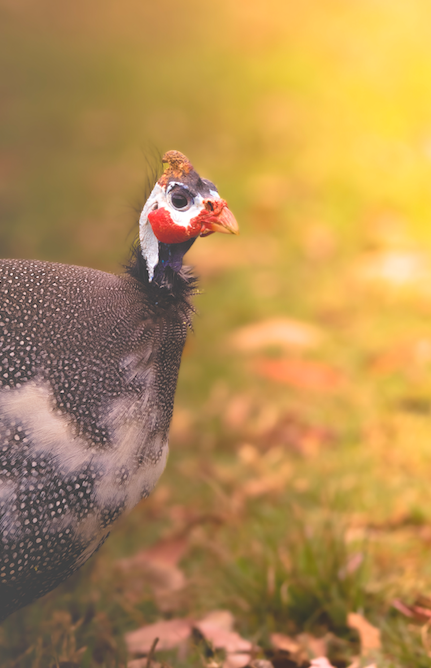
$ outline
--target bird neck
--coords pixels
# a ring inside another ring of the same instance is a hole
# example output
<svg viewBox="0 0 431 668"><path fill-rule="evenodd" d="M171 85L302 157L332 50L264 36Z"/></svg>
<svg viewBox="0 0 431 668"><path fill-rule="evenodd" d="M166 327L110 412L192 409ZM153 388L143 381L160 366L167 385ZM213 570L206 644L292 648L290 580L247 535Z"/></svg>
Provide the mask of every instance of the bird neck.
<svg viewBox="0 0 431 668"><path fill-rule="evenodd" d="M139 243L134 246L128 263L125 267L127 273L141 284L150 303L159 308L169 308L177 306L184 315L185 320L189 322L194 311L190 299L196 291L197 283L196 279L189 267L182 267L183 257L195 240L191 239L180 244L164 244L159 241L159 261L155 268L153 280L149 281L149 271Z"/></svg>
<svg viewBox="0 0 431 668"><path fill-rule="evenodd" d="M159 261L155 268L153 281L158 285L162 285L165 280L167 269L169 268L178 275L182 268L183 260L184 256L196 239L192 238L184 242L176 244L166 244L159 241Z"/></svg>

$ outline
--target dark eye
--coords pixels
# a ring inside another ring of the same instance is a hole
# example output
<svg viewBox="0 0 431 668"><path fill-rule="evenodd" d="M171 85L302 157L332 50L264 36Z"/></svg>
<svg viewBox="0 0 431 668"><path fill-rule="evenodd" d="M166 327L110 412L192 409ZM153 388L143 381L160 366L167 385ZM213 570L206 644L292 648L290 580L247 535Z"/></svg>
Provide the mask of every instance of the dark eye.
<svg viewBox="0 0 431 668"><path fill-rule="evenodd" d="M171 202L174 207L178 210L184 210L188 209L191 205L192 201L191 195L184 190L179 189L172 192L170 196Z"/></svg>

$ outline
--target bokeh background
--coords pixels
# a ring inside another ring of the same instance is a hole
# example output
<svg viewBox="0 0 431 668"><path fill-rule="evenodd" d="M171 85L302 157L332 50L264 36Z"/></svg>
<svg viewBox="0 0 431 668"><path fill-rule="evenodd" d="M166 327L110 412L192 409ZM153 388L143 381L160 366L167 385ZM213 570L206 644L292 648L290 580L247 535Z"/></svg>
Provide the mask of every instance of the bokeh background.
<svg viewBox="0 0 431 668"><path fill-rule="evenodd" d="M244 632L257 634L289 628L292 633L317 620L345 638L346 615L359 601L379 623L398 623L390 601L431 591L429 484L431 441L431 10L427 0L220 0L216 3L133 0L54 1L0 0L0 250L3 257L35 258L86 265L117 273L126 262L147 188L148 158L173 148L184 152L202 175L214 181L240 223L240 238L215 235L197 242L187 257L200 274L203 294L196 298L198 314L183 357L172 432L170 464L154 496L121 524L98 556L67 585L9 621L0 643L11 667L26 647L32 648L26 659L44 667L63 660L78 665L122 665L124 631L164 615L208 609L216 604L233 609ZM303 529L315 526L321 545L337 545L330 523L345 527L343 545L352 543L358 555L352 574L367 560L366 579L335 596L320 586L339 576L334 564L312 581L303 608L279 594L290 569L277 552L281 543L291 547L292 512ZM116 560L177 532L190 537L184 564L191 590L168 611L137 588L138 576L117 575ZM418 652L429 660L423 638L414 635L400 648L389 633L382 665L416 665ZM225 575L213 591L204 574L221 572L231 560L240 592ZM88 617L70 646L70 624ZM415 649L409 659L397 659L411 642ZM196 517L198 510L216 520L216 526ZM275 568L274 583L266 578L268 562Z"/></svg>
<svg viewBox="0 0 431 668"><path fill-rule="evenodd" d="M382 215L402 216L414 233L426 239L429 215L430 115L428 5L424 2L346 2L305 0L298 8L294 2L220 2L216 6L203 2L100 2L67 4L1 0L1 105L2 187L1 244L3 254L90 263L112 269L127 250L127 207L139 199L148 142L162 151L174 146L191 156L197 167L215 179L238 213L245 237L258 233L272 238L282 230L315 220L356 237Z"/></svg>

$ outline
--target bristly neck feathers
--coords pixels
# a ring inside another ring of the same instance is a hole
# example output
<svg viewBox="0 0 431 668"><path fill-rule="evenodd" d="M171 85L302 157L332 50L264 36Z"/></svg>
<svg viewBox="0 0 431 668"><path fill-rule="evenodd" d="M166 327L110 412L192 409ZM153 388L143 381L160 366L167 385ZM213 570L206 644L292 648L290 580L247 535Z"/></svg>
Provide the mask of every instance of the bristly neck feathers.
<svg viewBox="0 0 431 668"><path fill-rule="evenodd" d="M155 268L153 278L150 282L147 265L142 253L139 241L134 244L129 261L125 268L127 273L140 283L145 289L146 294L154 304L164 307L177 303L193 310L190 299L196 292L197 280L190 268L182 266L183 258L196 239L191 239L185 242L177 244L165 244L159 241L159 261Z"/></svg>

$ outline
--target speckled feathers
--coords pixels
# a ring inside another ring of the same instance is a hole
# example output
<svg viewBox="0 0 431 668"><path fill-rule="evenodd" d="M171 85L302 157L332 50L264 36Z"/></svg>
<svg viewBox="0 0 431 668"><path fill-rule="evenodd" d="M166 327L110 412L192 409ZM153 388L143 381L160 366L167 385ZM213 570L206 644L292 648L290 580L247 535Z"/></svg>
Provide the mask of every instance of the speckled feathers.
<svg viewBox="0 0 431 668"><path fill-rule="evenodd" d="M163 470L167 454L167 440L181 355L192 311L186 296L188 283L187 274L178 279L179 296L172 285L159 295L160 305L140 282L128 274L117 276L86 268L33 261L3 260L0 264L0 539L0 618L53 588L86 561L105 538L113 521L149 493Z"/></svg>
<svg viewBox="0 0 431 668"><path fill-rule="evenodd" d="M197 237L219 232L238 234L238 224L211 182L201 179L185 156L173 150L164 155L166 169L148 197L139 219L139 239L125 273L119 276L77 266L22 260L0 260L0 621L14 611L51 590L81 566L105 540L113 522L151 492L165 466L168 450L168 435L181 356L193 310L190 301L196 282L189 270L181 268L184 255Z"/></svg>

